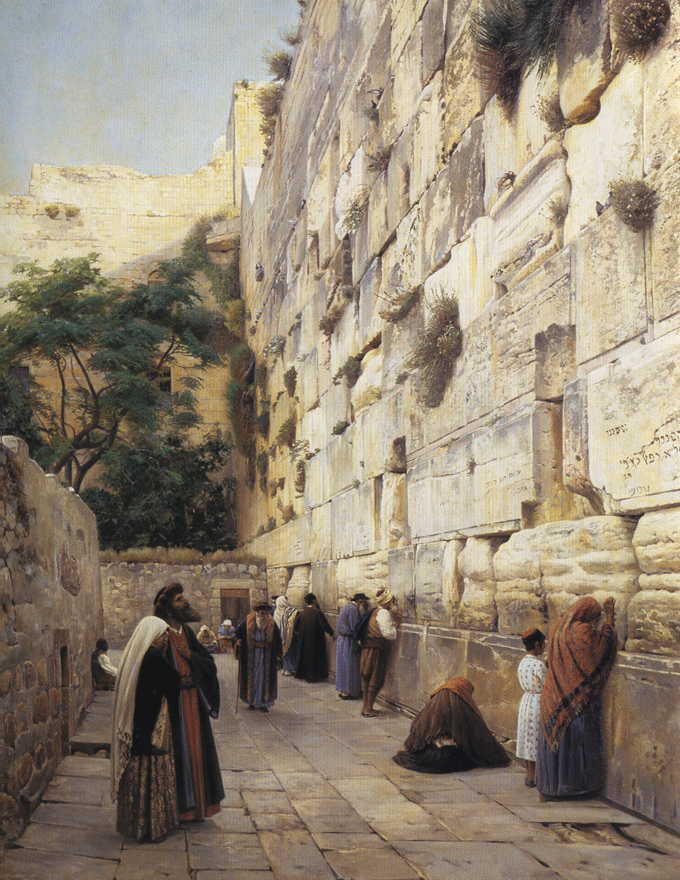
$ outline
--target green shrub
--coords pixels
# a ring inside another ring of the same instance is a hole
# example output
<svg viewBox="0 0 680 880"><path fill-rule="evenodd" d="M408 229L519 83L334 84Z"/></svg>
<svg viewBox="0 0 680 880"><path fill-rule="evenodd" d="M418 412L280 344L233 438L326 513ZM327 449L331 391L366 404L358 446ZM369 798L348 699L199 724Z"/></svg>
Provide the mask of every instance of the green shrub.
<svg viewBox="0 0 680 880"><path fill-rule="evenodd" d="M262 115L260 123L260 129L265 141L265 147L270 147L275 134L276 124L284 94L284 87L282 83L267 83L258 90L257 97L257 103Z"/></svg>
<svg viewBox="0 0 680 880"><path fill-rule="evenodd" d="M268 438L270 427L270 413L268 410L264 410L256 417L254 425L255 431L264 438Z"/></svg>
<svg viewBox="0 0 680 880"><path fill-rule="evenodd" d="M666 0L612 0L611 9L611 24L617 38L617 44L631 59L639 61L652 46L659 40L665 29L670 17L670 8Z"/></svg>
<svg viewBox="0 0 680 880"><path fill-rule="evenodd" d="M398 290L390 294L387 298L387 307L379 311L379 314L382 319L391 323L397 323L403 320L412 310L419 300L422 294L422 285L419 285L408 291Z"/></svg>
<svg viewBox="0 0 680 880"><path fill-rule="evenodd" d="M334 377L334 382L338 382L344 377L347 387L351 389L356 383L361 373L361 360L353 356L349 356L346 362L337 372Z"/></svg>
<svg viewBox="0 0 680 880"><path fill-rule="evenodd" d="M387 170L392 152L392 145L379 148L374 154L366 152L368 163L367 167L369 171L379 173L383 172Z"/></svg>
<svg viewBox="0 0 680 880"><path fill-rule="evenodd" d="M343 434L345 430L349 427L350 422L343 420L339 420L341 421L336 422L333 428L331 433L334 435L339 435Z"/></svg>
<svg viewBox="0 0 680 880"><path fill-rule="evenodd" d="M230 372L233 379L247 384L251 384L254 377L255 360L255 356L251 348L244 342L238 344L232 349L230 359Z"/></svg>
<svg viewBox="0 0 680 880"><path fill-rule="evenodd" d="M50 219L56 219L59 215L61 209L59 205L55 203L51 203L45 206L45 212Z"/></svg>
<svg viewBox="0 0 680 880"><path fill-rule="evenodd" d="M297 371L295 367L291 367L283 374L283 384L290 397L293 397L295 393L297 380Z"/></svg>
<svg viewBox="0 0 680 880"><path fill-rule="evenodd" d="M295 440L296 432L296 419L294 415L292 415L281 424L276 439L276 444L280 447L287 446L292 447Z"/></svg>
<svg viewBox="0 0 680 880"><path fill-rule="evenodd" d="M74 218L80 216L80 208L76 206L72 205L66 205L64 209L65 216L68 218Z"/></svg>
<svg viewBox="0 0 680 880"><path fill-rule="evenodd" d="M328 313L321 318L319 322L319 329L329 338L333 333L342 316L342 310L337 304L331 307Z"/></svg>
<svg viewBox="0 0 680 880"><path fill-rule="evenodd" d="M289 51L282 49L278 49L271 51L264 52L264 60L269 70L270 75L277 81L284 82L288 80L290 76L292 65L292 55Z"/></svg>
<svg viewBox="0 0 680 880"><path fill-rule="evenodd" d="M267 386L268 370L267 365L263 363L256 366L255 375L255 383L261 395L265 395Z"/></svg>
<svg viewBox="0 0 680 880"><path fill-rule="evenodd" d="M435 408L441 403L448 384L451 378L456 361L462 350L462 332L460 326L458 302L455 298L441 295L432 301L429 320L407 365L419 371L419 398L421 403L428 408Z"/></svg>
<svg viewBox="0 0 680 880"><path fill-rule="evenodd" d="M294 487L297 494L300 495L304 493L306 481L306 469L304 460L297 460L295 464Z"/></svg>
<svg viewBox="0 0 680 880"><path fill-rule="evenodd" d="M347 206L343 220L343 225L348 232L356 231L361 225L368 211L368 190L364 188L361 192L354 196Z"/></svg>
<svg viewBox="0 0 680 880"><path fill-rule="evenodd" d="M263 353L266 358L272 357L275 360L278 356L282 355L285 348L286 341L285 337L276 334L264 348Z"/></svg>
<svg viewBox="0 0 680 880"><path fill-rule="evenodd" d="M558 133L564 130L568 124L563 114L558 93L555 93L548 98L540 97L537 103L537 111L540 118L551 132Z"/></svg>
<svg viewBox="0 0 680 880"><path fill-rule="evenodd" d="M653 220L655 210L658 206L659 200L657 193L647 185L644 181L630 178L623 178L610 183L610 195L612 207L620 220L633 230L640 231L650 226Z"/></svg>

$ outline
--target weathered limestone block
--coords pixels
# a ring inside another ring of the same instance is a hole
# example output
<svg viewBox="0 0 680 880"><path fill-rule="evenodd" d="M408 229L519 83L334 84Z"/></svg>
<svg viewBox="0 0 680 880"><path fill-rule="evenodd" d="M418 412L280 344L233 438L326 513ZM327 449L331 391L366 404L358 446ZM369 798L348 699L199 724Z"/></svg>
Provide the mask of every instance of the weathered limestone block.
<svg viewBox="0 0 680 880"><path fill-rule="evenodd" d="M419 200L429 184L434 178L442 162L442 156L444 149L444 117L445 105L443 87L443 75L440 70L425 87L418 98L415 112L410 125L410 175L409 194L411 205Z"/></svg>
<svg viewBox="0 0 680 880"><path fill-rule="evenodd" d="M574 7L568 15L562 30L557 53L557 65L561 107L566 118L580 124L591 120L598 113L600 97L611 80L613 73L611 66L611 45L609 33L609 3L604 0L586 7Z"/></svg>
<svg viewBox="0 0 680 880"><path fill-rule="evenodd" d="M415 589L415 606L416 616L419 621L432 621L449 622L448 610L444 603L443 596L443 558L446 542L437 541L432 543L418 544L416 548L414 577Z"/></svg>
<svg viewBox="0 0 680 880"><path fill-rule="evenodd" d="M356 592L361 591L365 592L369 597L373 597L379 588L388 586L387 579L388 569L386 550L368 555L338 559L336 572L338 596L350 596Z"/></svg>
<svg viewBox="0 0 680 880"><path fill-rule="evenodd" d="M415 550L413 544L405 547L387 551L387 585L396 597L405 618L411 619L415 616L416 602L414 569L415 571Z"/></svg>
<svg viewBox="0 0 680 880"><path fill-rule="evenodd" d="M330 368L334 377L340 368L344 365L350 355L354 355L358 349L358 330L357 311L354 306L353 302L349 301L338 291L334 301L342 308L343 312L331 341L331 353Z"/></svg>
<svg viewBox="0 0 680 880"><path fill-rule="evenodd" d="M335 560L327 560L312 563L311 570L310 591L316 595L322 608L328 610L335 610L338 606L338 600L337 587L335 575L337 564Z"/></svg>
<svg viewBox="0 0 680 880"><path fill-rule="evenodd" d="M424 85L428 83L438 69L443 65L445 54L446 17L448 3L443 0L427 0L422 16L423 34L421 79Z"/></svg>
<svg viewBox="0 0 680 880"><path fill-rule="evenodd" d="M452 625L457 626L458 611L464 587L464 579L460 569L459 560L460 555L465 546L465 541L461 539L453 539L446 542L443 553L442 564L442 576L443 602Z"/></svg>
<svg viewBox="0 0 680 880"><path fill-rule="evenodd" d="M677 164L680 139L680 109L677 98L680 81L680 53L677 48L680 35L680 22L675 9L658 43L645 55L643 88L644 138L644 174Z"/></svg>
<svg viewBox="0 0 680 880"><path fill-rule="evenodd" d="M382 392L383 353L381 348L368 350L361 361L361 374L350 392L350 399L355 417L365 410L369 408L380 399Z"/></svg>
<svg viewBox="0 0 680 880"><path fill-rule="evenodd" d="M311 573L311 565L299 565L294 567L289 581L285 593L291 604L295 606L303 606L303 597L310 591Z"/></svg>
<svg viewBox="0 0 680 880"><path fill-rule="evenodd" d="M644 514L639 521L633 539L634 550L642 573L639 579L640 591L631 600L628 610L628 640L625 648L630 651L680 656L680 511L677 507Z"/></svg>
<svg viewBox="0 0 680 880"><path fill-rule="evenodd" d="M405 413L402 393L397 393L381 398L371 407L363 411L353 425L347 431L353 430L351 438L352 471L358 479L362 480L382 474L385 469L385 461L392 451L395 439L404 435L404 425Z"/></svg>
<svg viewBox="0 0 680 880"><path fill-rule="evenodd" d="M578 364L583 363L647 331L648 317L645 282L645 264L643 235L626 228L609 209L582 233L573 244L576 270L575 284L578 316L577 353Z"/></svg>
<svg viewBox="0 0 680 880"><path fill-rule="evenodd" d="M360 350L364 350L369 343L376 339L383 329L383 323L379 313L382 306L381 296L382 276L382 264L380 258L376 258L369 266L361 280L359 287L359 303L357 329L358 346Z"/></svg>
<svg viewBox="0 0 680 880"><path fill-rule="evenodd" d="M319 507L315 508L310 512L311 520L311 558L315 560L321 560L330 559L332 555L331 514L331 504L327 503Z"/></svg>
<svg viewBox="0 0 680 880"><path fill-rule="evenodd" d="M482 217L473 222L466 235L461 242L452 248L449 261L439 270L430 275L425 282L424 289L426 302L431 302L434 297L444 296L448 297L455 296L459 303L460 325L463 330L472 323L495 297L497 288L491 277L489 270L491 235L494 223L487 217Z"/></svg>
<svg viewBox="0 0 680 880"><path fill-rule="evenodd" d="M458 558L459 569L464 579L463 592L458 610L457 627L464 629L495 631L497 624L497 612L495 600L496 584L493 563L493 558L502 540L497 538L469 538Z"/></svg>
<svg viewBox="0 0 680 880"><path fill-rule="evenodd" d="M384 549L406 546L410 543L407 510L406 473L385 473L382 478L382 496L380 502L380 546Z"/></svg>
<svg viewBox="0 0 680 880"><path fill-rule="evenodd" d="M483 106L482 86L475 74L474 50L470 27L464 27L452 45L447 48L444 70L444 91L446 103L445 114L445 148L447 155L458 145L473 119L479 115Z"/></svg>
<svg viewBox="0 0 680 880"><path fill-rule="evenodd" d="M615 512L638 512L680 503L680 413L677 403L680 392L680 379L677 368L677 354L680 343L680 331L673 331L645 346L623 355L614 363L590 372L587 380L588 444L590 459L590 477L595 488L603 495L607 508Z"/></svg>
<svg viewBox="0 0 680 880"><path fill-rule="evenodd" d="M379 499L376 499L376 480L370 479L331 500L331 515L332 551L335 558L376 551L380 524L376 521L379 514ZM351 522L351 528L347 527Z"/></svg>
<svg viewBox="0 0 680 880"><path fill-rule="evenodd" d="M570 184L566 169L566 155L559 141L555 139L548 142L533 160L518 173L513 185L491 209L490 215L494 222L492 251L490 268L494 281L509 287L516 285L561 248L561 226L563 219L558 210L569 204Z"/></svg>
<svg viewBox="0 0 680 880"><path fill-rule="evenodd" d="M331 437L334 426L339 422L345 421L349 421L349 412L350 392L345 382L333 384L325 394L320 398L320 407L323 414L325 435L327 438Z"/></svg>
<svg viewBox="0 0 680 880"><path fill-rule="evenodd" d="M498 629L499 633L521 635L527 628L538 627L547 634L547 607L545 593L542 582L540 563L541 548L544 537L543 531L539 528L524 530L514 533L506 543L500 546L493 559L495 576L497 581L496 602L498 609Z"/></svg>
<svg viewBox="0 0 680 880"><path fill-rule="evenodd" d="M376 178L375 173L368 202L367 214L365 224L366 229L365 248L367 259L363 268L359 268L357 273L363 276L375 257L382 249L389 236L389 212L388 207L389 193L387 179L385 173L378 173ZM353 270L357 268L353 266Z"/></svg>
<svg viewBox="0 0 680 880"><path fill-rule="evenodd" d="M387 231L390 236L407 214L411 206L409 195L409 183L411 175L411 161L410 140L403 132L393 146L389 164L385 173L387 189Z"/></svg>
<svg viewBox="0 0 680 880"><path fill-rule="evenodd" d="M564 242L572 240L582 228L597 217L597 203L608 204L611 181L625 177L641 178L643 163L643 138L642 65L626 64L602 97L600 110L596 118L584 125L573 126L564 133L564 147L568 155L567 170L572 186L569 208L564 227Z"/></svg>
<svg viewBox="0 0 680 880"><path fill-rule="evenodd" d="M323 410L319 407L306 412L298 424L297 439L301 441L307 440L309 446L309 451L312 452L321 448L326 441L327 436Z"/></svg>
<svg viewBox="0 0 680 880"><path fill-rule="evenodd" d="M576 369L575 358L576 334L574 325L565 326L552 323L546 330L538 333L535 338L536 362L536 397L543 400L556 400L562 398L565 386L575 378Z"/></svg>
<svg viewBox="0 0 680 880"><path fill-rule="evenodd" d="M267 546L266 558L269 564L276 566L286 565L290 566L308 562L310 558L310 529L309 514L305 514L280 526L272 532L264 536Z"/></svg>
<svg viewBox="0 0 680 880"><path fill-rule="evenodd" d="M657 193L660 203L655 211L653 224L647 234L650 240L649 259L652 280L654 319L657 323L678 313L680 309L680 285L675 268L680 260L680 238L677 231L677 207L680 196L680 170L677 162L664 167L662 171L653 171L646 181Z"/></svg>
<svg viewBox="0 0 680 880"><path fill-rule="evenodd" d="M397 0L391 4L392 12L391 22L392 22L390 38L390 61L392 69L394 69L407 46L413 32L420 24L419 20L425 6L426 0Z"/></svg>
<svg viewBox="0 0 680 880"><path fill-rule="evenodd" d="M422 60L422 22L418 22L413 29L402 53L393 65L393 105L397 132L403 131L411 118L423 86L421 78ZM401 7L410 5L409 0ZM423 0L418 0L419 4L424 5Z"/></svg>
<svg viewBox="0 0 680 880"><path fill-rule="evenodd" d="M421 237L422 258L421 263L421 280L431 274L442 262L452 247L460 241L474 222L484 214L484 160L483 121L480 117L474 121L463 135L457 148L430 185L421 200L425 229Z"/></svg>
<svg viewBox="0 0 680 880"><path fill-rule="evenodd" d="M587 381L584 377L568 384L564 387L563 410L563 474L565 488L575 494L577 502L588 507L584 509L584 515L604 514L605 508L601 495L594 487L590 477L588 433Z"/></svg>
<svg viewBox="0 0 680 880"><path fill-rule="evenodd" d="M287 591L288 585L291 577L291 573L289 569L284 567L276 568L268 566L266 574L267 578L267 590L270 597L274 595L285 595Z"/></svg>

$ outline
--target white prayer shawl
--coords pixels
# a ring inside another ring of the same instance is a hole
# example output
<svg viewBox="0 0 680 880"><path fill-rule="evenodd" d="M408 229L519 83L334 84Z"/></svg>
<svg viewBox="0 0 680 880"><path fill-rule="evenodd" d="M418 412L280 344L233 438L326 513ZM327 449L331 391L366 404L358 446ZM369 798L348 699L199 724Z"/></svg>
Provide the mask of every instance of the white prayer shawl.
<svg viewBox="0 0 680 880"><path fill-rule="evenodd" d="M118 670L114 695L114 704L111 740L111 799L116 799L120 782L130 757L132 739L136 692L142 660L146 652L153 642L169 628L167 622L155 616L150 616L142 619L131 636L124 651Z"/></svg>
<svg viewBox="0 0 680 880"><path fill-rule="evenodd" d="M279 596L276 600L275 608L273 618L279 629L281 634L282 642L286 643L288 632L289 620L291 615L294 610L286 596Z"/></svg>

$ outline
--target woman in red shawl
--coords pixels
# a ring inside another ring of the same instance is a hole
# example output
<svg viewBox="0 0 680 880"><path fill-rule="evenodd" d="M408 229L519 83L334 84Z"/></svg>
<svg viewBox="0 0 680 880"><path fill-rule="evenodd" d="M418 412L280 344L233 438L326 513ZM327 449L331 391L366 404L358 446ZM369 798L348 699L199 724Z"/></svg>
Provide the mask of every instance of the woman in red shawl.
<svg viewBox="0 0 680 880"><path fill-rule="evenodd" d="M536 783L540 794L549 797L585 795L596 791L604 784L605 766L600 724L600 697L616 656L617 638L614 626L614 598L607 598L604 603L605 621L601 628L597 627L604 609L593 597L586 597L573 604L558 622L550 636L547 655L548 674L540 700L542 729L539 739Z"/></svg>
<svg viewBox="0 0 680 880"><path fill-rule="evenodd" d="M426 773L447 773L467 770L480 766L503 766L510 763L510 759L487 726L472 696L473 686L467 678L457 677L448 681L433 692L428 702L412 723L409 735L404 743L405 749L393 756L393 760L404 768Z"/></svg>

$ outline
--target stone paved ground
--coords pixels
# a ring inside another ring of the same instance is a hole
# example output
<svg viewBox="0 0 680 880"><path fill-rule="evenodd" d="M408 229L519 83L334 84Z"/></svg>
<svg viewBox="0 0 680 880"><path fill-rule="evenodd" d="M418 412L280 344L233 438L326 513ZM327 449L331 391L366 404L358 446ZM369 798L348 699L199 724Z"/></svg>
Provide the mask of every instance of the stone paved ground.
<svg viewBox="0 0 680 880"><path fill-rule="evenodd" d="M680 839L602 801L539 803L537 793L523 786L523 772L516 764L505 770L482 770L442 777L420 775L399 768L389 758L402 744L410 721L393 713L371 720L361 718L358 703L338 701L332 684L307 684L281 677L279 701L270 713L234 711L235 660L224 655L217 658L224 687L222 715L214 727L226 791L223 809L213 820L184 828L163 843L141 845L121 839L114 830L114 812L108 797L108 759L76 756L65 759L24 835L0 863L0 880L277 880L517 880L677 880L680 876ZM98 695L75 742L90 749L108 733L109 695Z"/></svg>

